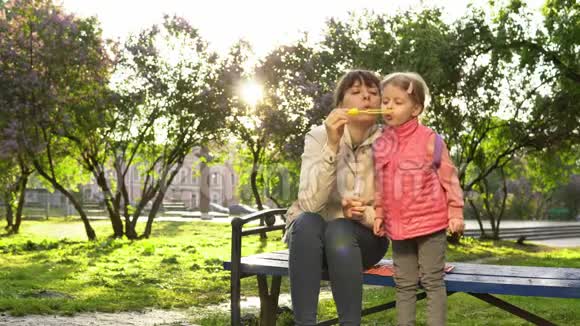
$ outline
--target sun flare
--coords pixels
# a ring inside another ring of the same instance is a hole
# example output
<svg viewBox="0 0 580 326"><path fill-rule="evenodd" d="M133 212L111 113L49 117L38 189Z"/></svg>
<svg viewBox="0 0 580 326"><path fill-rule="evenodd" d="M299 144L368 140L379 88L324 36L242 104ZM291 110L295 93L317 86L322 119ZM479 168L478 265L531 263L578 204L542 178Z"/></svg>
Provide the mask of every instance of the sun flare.
<svg viewBox="0 0 580 326"><path fill-rule="evenodd" d="M262 86L254 80L250 80L243 83L241 89L241 96L244 101L245 102L252 107L255 107L261 99L263 94Z"/></svg>

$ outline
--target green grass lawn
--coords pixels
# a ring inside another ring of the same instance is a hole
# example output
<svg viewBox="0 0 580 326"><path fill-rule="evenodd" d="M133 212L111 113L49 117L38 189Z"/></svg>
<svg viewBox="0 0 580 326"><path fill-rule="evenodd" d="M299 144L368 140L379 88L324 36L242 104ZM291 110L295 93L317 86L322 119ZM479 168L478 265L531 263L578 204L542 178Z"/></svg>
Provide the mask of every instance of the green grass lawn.
<svg viewBox="0 0 580 326"><path fill-rule="evenodd" d="M20 235L0 238L0 311L7 311L13 315L44 313L57 313L70 314L83 311L103 311L107 312L142 309L146 307L177 308L199 307L226 301L229 296L229 272L223 270L221 261L229 259L230 245L230 224L164 222L155 224L152 238L136 241L107 239L104 235L112 233L110 225L107 221L94 221L93 225L102 238L95 242L87 242L81 222L59 222L51 221L24 221ZM247 240L245 254L280 249L284 247L279 234L270 236L270 241L262 242L256 236ZM73 298L39 298L39 293L45 290L71 295ZM244 280L244 293L256 295L257 291L252 280Z"/></svg>
<svg viewBox="0 0 580 326"><path fill-rule="evenodd" d="M218 325L229 324L228 313L210 308L229 299L229 272L222 270L222 261L230 258L230 224L199 222L162 222L155 224L151 239L136 241L106 239L105 235L112 233L108 221L94 221L93 224L100 239L94 242L87 242L81 222L51 219L47 221L24 221L20 235L0 237L0 310L15 315L47 313L70 314L86 311L101 311L108 312L145 309L151 307L167 309L185 309L205 313L192 316L194 322L204 325ZM461 245L448 247L448 261L483 260L487 263L538 266L580 267L580 249L555 249L533 245L521 246L512 242L464 240ZM449 298L449 325L499 325L525 325L522 321L467 295L457 293ZM580 300L540 298L504 297L510 301L557 323L564 325L580 324ZM280 239L281 232L270 233L268 241L262 241L256 236L244 238L244 255L286 248ZM389 288L370 288L364 292L364 306L371 306L393 298L394 292ZM395 316L393 311L366 317L365 324L393 324ZM243 296L257 296L256 278L244 278L241 283ZM336 313L333 300L323 300L319 306L321 319L334 317ZM425 324L425 303L419 303L419 324ZM282 315L280 325L290 324L290 315ZM288 293L288 285L286 277L282 286L282 292ZM56 297L45 297L48 291Z"/></svg>

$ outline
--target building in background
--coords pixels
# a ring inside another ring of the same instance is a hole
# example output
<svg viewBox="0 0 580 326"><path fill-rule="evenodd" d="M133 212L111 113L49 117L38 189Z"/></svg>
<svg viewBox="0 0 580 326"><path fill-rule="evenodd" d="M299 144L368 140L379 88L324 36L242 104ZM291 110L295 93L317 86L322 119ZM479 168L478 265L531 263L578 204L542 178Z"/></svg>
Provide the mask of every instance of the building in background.
<svg viewBox="0 0 580 326"><path fill-rule="evenodd" d="M167 191L164 200L164 204L180 206L188 210L195 210L199 209L201 174L199 168L199 149L195 148L186 158L182 167L175 177ZM239 199L236 194L238 179L231 164L227 162L221 165L212 165L208 167L209 197L211 203L226 207L239 203ZM71 205L65 197L57 191L49 193L44 189L27 189L26 206L44 207L48 204L52 208L64 208ZM94 207L102 207L103 195L95 181L79 187L83 206ZM132 203L140 198L144 179L136 166L132 166L127 173L127 187L130 199ZM74 208L69 207L68 211L74 212Z"/></svg>

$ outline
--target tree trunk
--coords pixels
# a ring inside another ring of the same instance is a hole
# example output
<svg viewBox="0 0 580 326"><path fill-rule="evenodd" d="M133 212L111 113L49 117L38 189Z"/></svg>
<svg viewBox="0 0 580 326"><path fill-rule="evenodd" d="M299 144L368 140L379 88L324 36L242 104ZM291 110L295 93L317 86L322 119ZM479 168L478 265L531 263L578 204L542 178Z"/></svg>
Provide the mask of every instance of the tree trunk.
<svg viewBox="0 0 580 326"><path fill-rule="evenodd" d="M152 225L161 205L164 198L166 189L163 188L165 187L160 187L159 193L158 193L156 198L154 200L150 211L148 217L145 229L141 237L144 238L149 238L151 234L152 230Z"/></svg>
<svg viewBox="0 0 580 326"><path fill-rule="evenodd" d="M133 218L131 222L133 226L133 228L135 228L139 218L141 214L150 200L153 199L159 188L159 186L157 185L153 185L149 186L145 185L142 192L143 194L133 214Z"/></svg>
<svg viewBox="0 0 580 326"><path fill-rule="evenodd" d="M129 239L133 240L138 239L138 236L136 231L135 226L130 220L126 220L125 223L125 236Z"/></svg>
<svg viewBox="0 0 580 326"><path fill-rule="evenodd" d="M117 177L117 186L118 192L121 196L122 200L123 213L123 217L125 221L125 228L124 232L126 237L129 239L137 239L138 237L135 228L136 224L132 223L130 218L129 207L131 204L126 184L126 180L123 165L120 161L116 160L115 165L115 170ZM119 204L119 215L121 212L121 207Z"/></svg>
<svg viewBox="0 0 580 326"><path fill-rule="evenodd" d="M136 223L132 223L129 212L129 206L130 204L128 194L126 187L124 177L123 180L118 182L122 182L121 189L122 194L123 198L124 215L125 223L125 234L128 239L137 239L138 237L137 233L135 229Z"/></svg>
<svg viewBox="0 0 580 326"><path fill-rule="evenodd" d="M547 214L547 208L552 201L552 194L550 194L545 197L541 196L542 199L538 199L537 202L539 202L538 206L536 208L534 215L538 220L544 220L544 219Z"/></svg>
<svg viewBox="0 0 580 326"><path fill-rule="evenodd" d="M5 228L10 234L13 226L13 215L12 198L11 193L8 189L4 194L6 217L7 224Z"/></svg>
<svg viewBox="0 0 580 326"><path fill-rule="evenodd" d="M85 228L86 233L89 240L96 240L96 234L90 223L86 214L79 201L69 192L59 185L52 185L67 197L73 205L79 214Z"/></svg>
<svg viewBox="0 0 580 326"><path fill-rule="evenodd" d="M489 188L488 183L486 179L482 179L481 181L481 185L484 192L483 200L485 212L489 219L492 232L491 239L493 239L497 240L498 238L498 234L496 222L496 218L490 203L489 198Z"/></svg>
<svg viewBox="0 0 580 326"><path fill-rule="evenodd" d="M485 192L484 201L484 206L486 213L489 217L492 230L492 239L499 239L500 231L500 225L501 219L504 213L507 197L507 182L505 176L503 172L503 166L498 168L503 182L501 192L502 190L502 194L501 203L497 204L498 200L497 196L493 195L492 202L489 198L490 194L489 189L489 185L486 179L482 179L482 188Z"/></svg>
<svg viewBox="0 0 580 326"><path fill-rule="evenodd" d="M122 238L124 234L124 230L123 223L120 216L119 205L116 204L109 187L108 186L104 171L98 171L95 175L97 183L101 189L104 195L104 199L105 205L109 214L109 218L114 232L113 237L116 238Z"/></svg>
<svg viewBox="0 0 580 326"><path fill-rule="evenodd" d="M21 225L23 208L25 203L26 189L27 184L29 175L28 173L23 173L20 179L18 190L18 195L19 197L15 217L14 224L12 227L13 233L18 233L20 225Z"/></svg>
<svg viewBox="0 0 580 326"><path fill-rule="evenodd" d="M475 216L479 226L481 234L480 233L480 238L486 238L487 236L485 232L479 211L473 202L470 198L467 198L468 202L474 212Z"/></svg>
<svg viewBox="0 0 580 326"><path fill-rule="evenodd" d="M257 185L258 167L259 154L259 150L254 152L253 153L253 160L252 171L250 177L251 186L258 210L263 210L263 205L259 193ZM261 240L267 238L266 232L262 232L260 235ZM260 218L260 226L264 226L265 224L264 218Z"/></svg>
<svg viewBox="0 0 580 326"><path fill-rule="evenodd" d="M159 187L159 190L152 206L152 208L148 216L146 227L141 237L144 238L149 238L152 230L152 225L154 220L161 205L166 194L168 188L171 184L183 165L184 157L182 157L178 162L174 168L172 172L168 170L169 176L167 177L166 175L165 179L160 180L161 183Z"/></svg>
<svg viewBox="0 0 580 326"><path fill-rule="evenodd" d="M199 206L201 217L202 219L209 218L210 194L210 179L209 170L206 162L209 158L207 146L201 146L200 156L202 159L200 165L200 199Z"/></svg>
<svg viewBox="0 0 580 326"><path fill-rule="evenodd" d="M122 238L124 234L124 230L123 223L120 216L119 211L115 206L113 200L110 198L105 198L105 205L109 214L109 218L114 232L113 237L116 238Z"/></svg>
<svg viewBox="0 0 580 326"><path fill-rule="evenodd" d="M85 228L86 233L89 240L96 240L96 234L90 223L87 216L79 202L71 193L63 189L61 191L70 201L73 205L79 214Z"/></svg>
<svg viewBox="0 0 580 326"><path fill-rule="evenodd" d="M502 186L502 190L503 194L501 206L497 216L497 225L496 231L498 232L494 235L499 239L500 235L500 225L502 218L504 214L506 205L508 192L507 187L507 180L504 171L503 167L502 166L499 170L499 171L501 175L503 183Z"/></svg>
<svg viewBox="0 0 580 326"><path fill-rule="evenodd" d="M258 167L257 157L254 157L254 159L250 179L252 190L256 203L258 210L263 210L263 206L257 185Z"/></svg>
<svg viewBox="0 0 580 326"><path fill-rule="evenodd" d="M96 236L95 232L90 223L86 214L79 201L68 191L54 179L49 176L42 168L40 164L36 161L34 161L34 165L38 173L44 178L51 183L53 187L67 197L73 205L79 214L82 221L84 225L87 236L89 240L96 240Z"/></svg>

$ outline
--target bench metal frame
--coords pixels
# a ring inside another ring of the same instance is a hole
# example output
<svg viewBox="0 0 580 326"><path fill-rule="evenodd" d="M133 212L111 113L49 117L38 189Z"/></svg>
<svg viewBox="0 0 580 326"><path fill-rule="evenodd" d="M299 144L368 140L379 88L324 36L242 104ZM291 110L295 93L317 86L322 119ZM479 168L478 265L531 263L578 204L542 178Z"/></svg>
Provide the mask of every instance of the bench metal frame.
<svg viewBox="0 0 580 326"><path fill-rule="evenodd" d="M455 270L445 277L448 295L458 292L463 292L537 325L555 325L554 323L492 295L493 294L569 298L580 298L580 269L564 268L502 266L462 263L453 263ZM240 218L234 218L231 223L232 233L231 262L224 262L224 269L231 270L231 325L240 326L241 322L240 300L241 296L240 280L245 277L256 275L257 277L261 308L260 313L260 325L275 325L282 276L288 276L287 260L283 256L276 261L268 261L268 256L277 255L287 255L287 250L274 253L260 254L241 258L242 236L251 235L285 229L285 224L275 225L276 217L286 213L286 209L270 209L253 213ZM394 287L394 281L392 277L364 273L363 280L364 284ZM362 310L363 316L395 308L395 301ZM242 229L245 224L265 218L266 226ZM321 322L317 325L338 325L338 318ZM484 268L503 271L503 276L483 271ZM416 295L419 301L427 296L424 291ZM324 272L321 279L328 280L328 274ZM269 274L272 280L269 286L266 278Z"/></svg>
<svg viewBox="0 0 580 326"><path fill-rule="evenodd" d="M242 239L243 236L257 234L279 230L284 230L285 225L274 225L276 216L285 214L288 209L270 209L252 213L241 218L236 217L231 221L232 229L231 258L230 266L224 263L224 267L231 270L231 325L241 325L241 313L240 309L241 287L241 278L247 277L252 275L242 271L241 261ZM260 317L263 325L270 325L272 320L275 324L281 280L281 276L272 276L272 284L269 290L266 275L257 274L261 308ZM267 225L243 230L243 225L263 218Z"/></svg>

